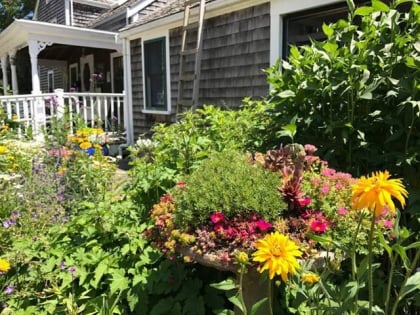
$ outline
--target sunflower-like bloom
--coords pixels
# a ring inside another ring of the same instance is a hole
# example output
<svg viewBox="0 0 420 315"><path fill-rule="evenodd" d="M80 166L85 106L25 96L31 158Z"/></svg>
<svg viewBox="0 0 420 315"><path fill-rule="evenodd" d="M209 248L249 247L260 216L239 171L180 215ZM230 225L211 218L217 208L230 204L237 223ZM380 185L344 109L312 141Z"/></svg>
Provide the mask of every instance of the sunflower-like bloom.
<svg viewBox="0 0 420 315"><path fill-rule="evenodd" d="M80 144L80 148L83 150L87 149L93 146L92 145L90 142L84 142Z"/></svg>
<svg viewBox="0 0 420 315"><path fill-rule="evenodd" d="M301 276L301 280L305 283L311 285L320 281L320 277L316 274L312 273L306 273Z"/></svg>
<svg viewBox="0 0 420 315"><path fill-rule="evenodd" d="M7 260L3 259L0 259L0 274L1 274L5 273L10 270L10 264Z"/></svg>
<svg viewBox="0 0 420 315"><path fill-rule="evenodd" d="M356 184L352 185L352 193L351 202L353 209L357 210L368 209L374 213L377 218L383 213L384 207L388 208L393 213L395 213L395 205L392 197L398 200L403 208L405 205L405 198L409 195L402 183L401 179L389 179L390 175L388 171L383 172L375 172L369 177L362 176L357 182Z"/></svg>
<svg viewBox="0 0 420 315"><path fill-rule="evenodd" d="M270 279L273 279L275 275L280 275L283 281L286 282L289 274L294 275L300 266L296 258L301 256L302 254L297 245L288 237L276 231L275 233L268 234L262 239L258 240L255 244L256 252L253 253L253 261L261 263L262 265L259 269L260 273L268 269Z"/></svg>

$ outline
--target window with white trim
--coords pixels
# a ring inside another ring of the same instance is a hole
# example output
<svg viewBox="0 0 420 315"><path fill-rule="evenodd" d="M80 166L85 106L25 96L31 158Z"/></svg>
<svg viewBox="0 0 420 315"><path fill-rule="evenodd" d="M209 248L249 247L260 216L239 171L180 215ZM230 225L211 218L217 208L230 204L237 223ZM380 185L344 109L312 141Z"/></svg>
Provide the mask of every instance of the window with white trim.
<svg viewBox="0 0 420 315"><path fill-rule="evenodd" d="M55 92L54 91L55 87L54 86L54 70L49 70L47 73L48 92L49 93Z"/></svg>
<svg viewBox="0 0 420 315"><path fill-rule="evenodd" d="M162 111L166 112L169 111L167 81L168 78L167 73L167 63L166 40L166 36L149 40L143 41L143 65L144 87L144 107L145 111Z"/></svg>

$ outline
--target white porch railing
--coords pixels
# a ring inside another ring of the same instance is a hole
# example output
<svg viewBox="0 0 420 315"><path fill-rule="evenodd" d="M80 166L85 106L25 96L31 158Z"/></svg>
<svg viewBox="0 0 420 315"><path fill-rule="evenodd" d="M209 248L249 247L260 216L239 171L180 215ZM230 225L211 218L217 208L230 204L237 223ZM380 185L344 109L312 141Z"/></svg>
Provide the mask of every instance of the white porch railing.
<svg viewBox="0 0 420 315"><path fill-rule="evenodd" d="M23 136L30 128L35 136L41 136L43 130L47 130L47 128L53 118L62 118L67 108L70 121L74 122L77 118L83 120L88 127L100 126L106 131L115 131L116 127L120 131L125 130L127 124L124 120L124 115L123 111L125 98L124 93L70 93L57 90L53 93L20 95L0 96L0 107L7 113L7 117L18 123L18 135ZM74 132L74 125L70 123L70 135Z"/></svg>

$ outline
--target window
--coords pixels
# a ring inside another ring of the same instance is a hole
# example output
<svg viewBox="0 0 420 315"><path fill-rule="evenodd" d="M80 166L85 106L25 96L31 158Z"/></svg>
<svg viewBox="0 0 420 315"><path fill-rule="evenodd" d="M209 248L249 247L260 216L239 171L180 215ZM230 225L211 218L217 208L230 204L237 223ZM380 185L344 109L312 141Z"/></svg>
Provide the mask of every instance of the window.
<svg viewBox="0 0 420 315"><path fill-rule="evenodd" d="M164 37L146 41L143 42L143 54L144 76L144 80L145 102L144 107L146 111L168 111L167 77L166 73L167 69L166 64L166 38Z"/></svg>
<svg viewBox="0 0 420 315"><path fill-rule="evenodd" d="M48 93L50 93L54 92L54 72L53 70L49 70L47 73L48 87Z"/></svg>
<svg viewBox="0 0 420 315"><path fill-rule="evenodd" d="M319 40L325 39L325 36L322 30L323 23L328 24L337 22L340 19L346 19L348 13L346 4L342 5L325 7L321 9L307 11L285 16L283 27L284 34L283 39L284 39L283 48L283 56L287 57L289 53L290 45L294 45L299 46L309 44L310 39Z"/></svg>

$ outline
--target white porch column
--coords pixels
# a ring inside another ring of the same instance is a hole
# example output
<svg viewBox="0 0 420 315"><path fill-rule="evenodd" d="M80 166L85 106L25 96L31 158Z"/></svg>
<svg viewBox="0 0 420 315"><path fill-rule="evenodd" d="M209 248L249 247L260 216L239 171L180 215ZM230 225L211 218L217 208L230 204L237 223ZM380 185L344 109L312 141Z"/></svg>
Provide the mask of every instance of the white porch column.
<svg viewBox="0 0 420 315"><path fill-rule="evenodd" d="M3 94L6 95L7 95L8 85L7 66L7 55L3 55L5 56L1 56L1 62L3 87Z"/></svg>
<svg viewBox="0 0 420 315"><path fill-rule="evenodd" d="M41 92L40 86L40 82L38 70L38 55L41 50L38 41L34 40L29 40L28 42L29 46L29 50L31 66L32 84L32 94L40 94Z"/></svg>
<svg viewBox="0 0 420 315"><path fill-rule="evenodd" d="M123 49L123 58L124 80L124 124L126 131L126 143L130 144L134 143L134 125L132 111L132 94L131 69L130 46L130 42L127 38L122 39Z"/></svg>
<svg viewBox="0 0 420 315"><path fill-rule="evenodd" d="M35 99L33 107L33 117L34 135L38 141L43 141L42 127L45 127L46 121L45 103L42 95L38 70L38 56L39 52L43 50L47 45L50 45L50 43L42 42L35 40L30 39L28 42L30 58L31 63L32 85L32 94L40 96Z"/></svg>
<svg viewBox="0 0 420 315"><path fill-rule="evenodd" d="M18 93L18 85L16 67L16 49L14 49L9 52L9 59L11 67L12 83L12 89L13 95L17 95Z"/></svg>

